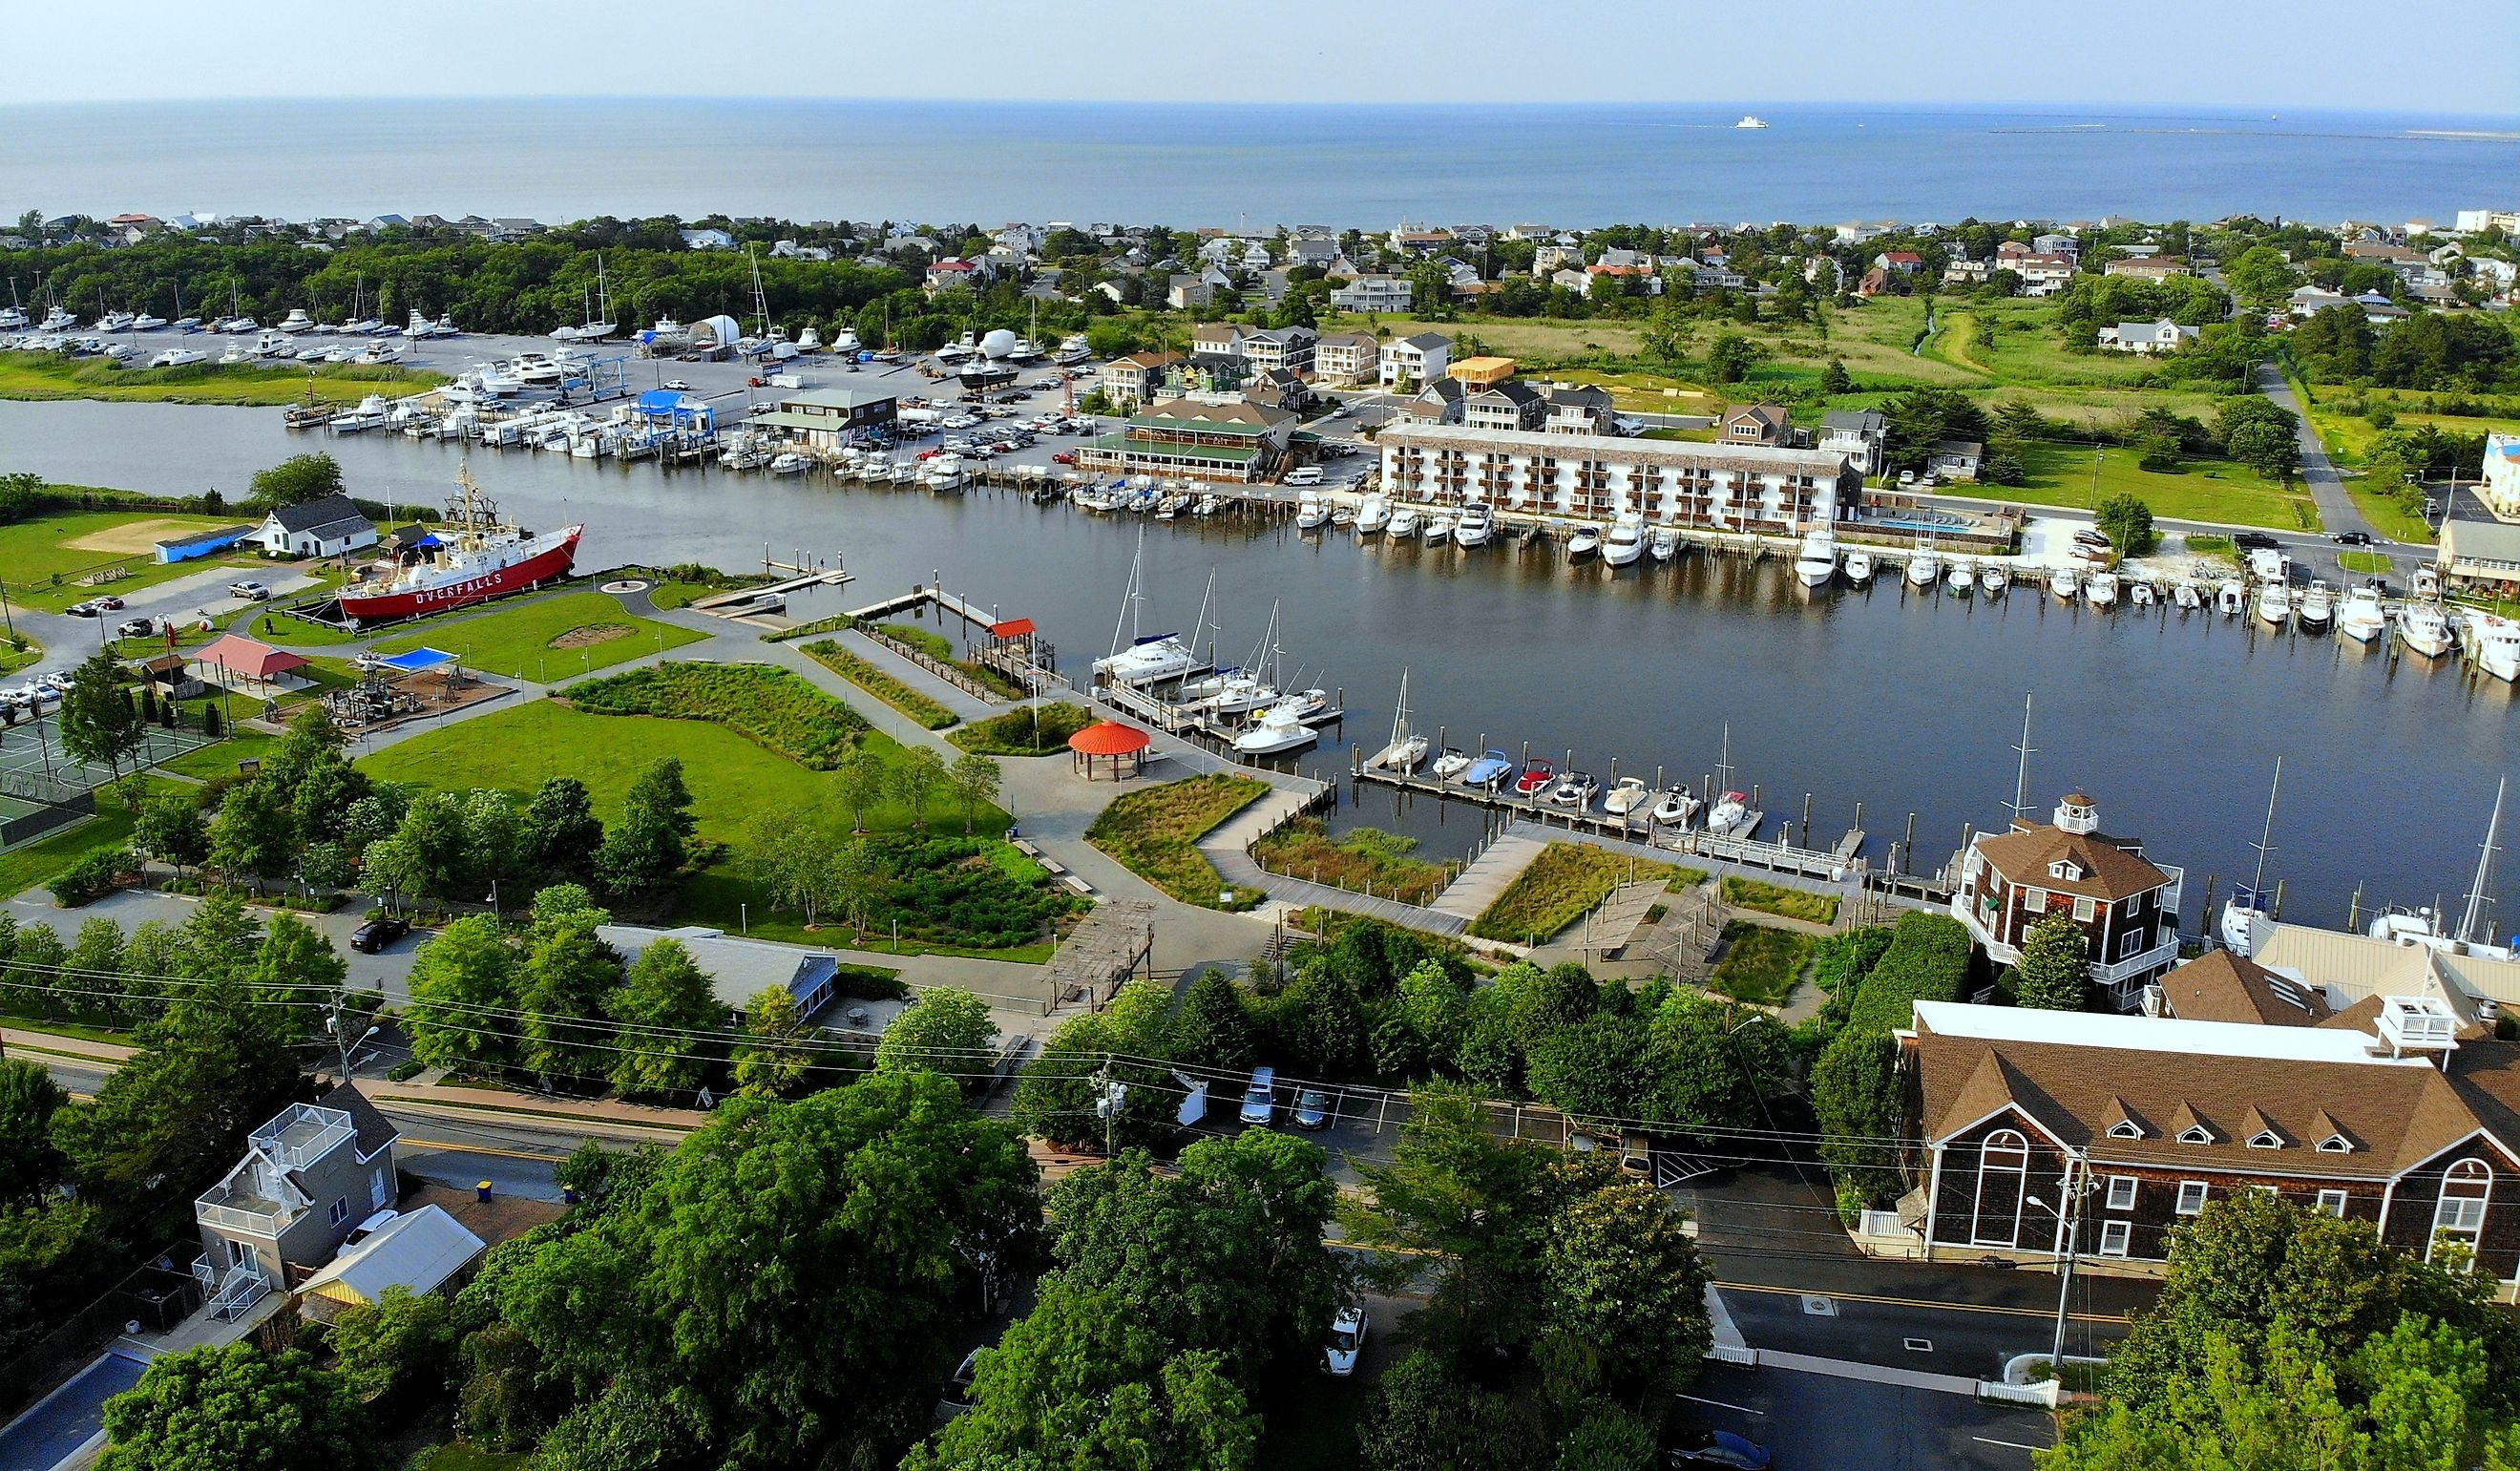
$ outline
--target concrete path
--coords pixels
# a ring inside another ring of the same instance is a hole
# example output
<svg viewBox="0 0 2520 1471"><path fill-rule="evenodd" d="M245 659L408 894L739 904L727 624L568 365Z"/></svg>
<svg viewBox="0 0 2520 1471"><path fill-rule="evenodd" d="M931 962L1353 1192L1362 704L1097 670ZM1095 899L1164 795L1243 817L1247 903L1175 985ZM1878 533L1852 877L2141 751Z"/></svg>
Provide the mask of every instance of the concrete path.
<svg viewBox="0 0 2520 1471"><path fill-rule="evenodd" d="M2326 454L2325 447L2289 381L2272 363L2261 363L2256 371L2259 389L2273 403L2296 415L2302 477L2316 502L2326 532L2358 530L2377 535L2376 529L2355 507Z"/></svg>
<svg viewBox="0 0 2520 1471"><path fill-rule="evenodd" d="M1976 1398L1979 1382L1967 1376L1937 1373L1763 1349L1759 1354L1760 1365L1832 1377Z"/></svg>
<svg viewBox="0 0 2520 1471"><path fill-rule="evenodd" d="M1548 839L1511 828L1496 837L1428 907L1466 922L1477 919L1548 845Z"/></svg>

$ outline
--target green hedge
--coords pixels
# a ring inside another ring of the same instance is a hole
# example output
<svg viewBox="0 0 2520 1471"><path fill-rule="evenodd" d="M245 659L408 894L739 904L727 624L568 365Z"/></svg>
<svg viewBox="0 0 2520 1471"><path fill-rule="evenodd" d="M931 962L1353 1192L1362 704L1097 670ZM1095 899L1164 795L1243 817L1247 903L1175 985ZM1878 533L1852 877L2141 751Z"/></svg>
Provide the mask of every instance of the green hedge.
<svg viewBox="0 0 2520 1471"><path fill-rule="evenodd" d="M47 884L59 905L65 908L80 908L105 897L115 889L123 876L137 870L139 864L138 855L128 847L108 847L92 850L53 876Z"/></svg>
<svg viewBox="0 0 2520 1471"><path fill-rule="evenodd" d="M1018 709L971 723L950 733L946 739L961 749L985 755L1025 757L1063 753L1070 736L1094 723L1097 717L1081 705L1064 701ZM1034 743L1037 729L1040 744Z"/></svg>
<svg viewBox="0 0 2520 1471"><path fill-rule="evenodd" d="M815 770L833 770L854 746L857 736L869 728L864 717L793 672L768 665L670 661L579 683L567 688L563 696L574 708L602 714L646 715L715 722L742 734L766 748Z"/></svg>
<svg viewBox="0 0 2520 1471"><path fill-rule="evenodd" d="M929 730L940 730L958 723L959 716L939 702L916 691L829 639L802 646L800 650L836 674L863 689Z"/></svg>
<svg viewBox="0 0 2520 1471"><path fill-rule="evenodd" d="M1972 943L1964 925L1948 915L1911 911L1893 925L1891 944L1862 982L1848 1024L1854 1030L1885 1032L1908 1027L1912 1023L1912 1003L1917 1001L1947 1002L1959 1001L1971 958Z"/></svg>

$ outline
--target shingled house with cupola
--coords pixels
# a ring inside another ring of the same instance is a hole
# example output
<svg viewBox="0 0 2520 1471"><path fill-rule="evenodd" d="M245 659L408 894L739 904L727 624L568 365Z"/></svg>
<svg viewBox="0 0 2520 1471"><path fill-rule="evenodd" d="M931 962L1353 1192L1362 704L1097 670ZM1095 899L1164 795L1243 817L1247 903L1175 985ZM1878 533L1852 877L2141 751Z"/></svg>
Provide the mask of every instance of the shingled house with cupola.
<svg viewBox="0 0 2520 1471"><path fill-rule="evenodd" d="M2077 791L2063 798L2048 825L2017 817L2008 830L1972 839L1950 909L1995 964L2015 964L2031 928L2049 913L2067 912L2088 935L2092 980L2120 1009L2134 1009L2140 1002L2146 985L2176 964L2182 869L2152 863L2138 840L2103 833L2092 798Z"/></svg>
<svg viewBox="0 0 2520 1471"><path fill-rule="evenodd" d="M2302 1025L2279 989L2256 1001L2232 999L2227 977L2205 975L2192 987L2174 975L2163 989L2203 1009L2273 1005L2269 1021L2166 1019L1920 1002L1900 1038L1918 1128L1911 1189L1899 1211L1928 1258L2079 1258L2135 1271L2159 1270L2173 1229L2215 1199L2245 1190L2268 1190L2306 1208L2373 1223L2383 1241L2428 1259L2447 1241L2464 1246L2512 1297L2520 1266L2520 1045L2499 1042L2438 996L2378 995Z"/></svg>

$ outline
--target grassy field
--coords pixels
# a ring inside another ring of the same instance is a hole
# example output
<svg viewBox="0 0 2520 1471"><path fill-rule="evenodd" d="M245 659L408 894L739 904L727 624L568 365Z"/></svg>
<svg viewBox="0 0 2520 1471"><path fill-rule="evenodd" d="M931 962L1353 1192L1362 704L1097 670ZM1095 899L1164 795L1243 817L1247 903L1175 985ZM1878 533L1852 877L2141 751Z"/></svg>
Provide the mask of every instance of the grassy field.
<svg viewBox="0 0 2520 1471"><path fill-rule="evenodd" d="M251 558L222 557L160 565L154 558L154 543L192 532L240 523L250 516L214 517L148 511L62 513L0 526L0 580L5 580L13 601L54 611L105 592L126 593L218 564L249 565ZM91 585L77 581L81 575L115 568L124 569L121 577Z"/></svg>
<svg viewBox="0 0 2520 1471"><path fill-rule="evenodd" d="M53 353L0 352L0 399L73 399L275 406L300 401L306 394L311 376L306 368L207 363L170 369L115 368L99 358L75 359ZM444 375L383 365L336 364L315 368L311 378L318 398L352 405L371 393L415 394L448 381Z"/></svg>
<svg viewBox="0 0 2520 1471"><path fill-rule="evenodd" d="M124 806L116 786L109 785L96 791L96 816L26 845L0 854L0 898L13 897L42 883L89 851L121 843L129 837L134 825L133 813ZM156 792L181 788L182 784L161 778L143 777L137 798L143 804Z"/></svg>
<svg viewBox="0 0 2520 1471"><path fill-rule="evenodd" d="M1333 839L1322 820L1306 817L1282 825L1258 844L1256 856L1271 871L1420 906L1438 894L1453 877L1453 867L1408 856L1418 845L1416 840L1371 828L1356 828Z"/></svg>
<svg viewBox="0 0 2520 1471"><path fill-rule="evenodd" d="M2409 513L2391 496L2357 479L2344 482L2350 499L2380 535L2392 541L2420 546L2432 546L2437 540L2434 530L2419 513Z"/></svg>
<svg viewBox="0 0 2520 1471"><path fill-rule="evenodd" d="M946 706L888 674L832 640L821 640L800 646L800 650L826 668L927 729L938 731L956 724L959 717Z"/></svg>
<svg viewBox="0 0 2520 1471"><path fill-rule="evenodd" d="M2391 568L2392 560L2388 554L2368 551L2349 551L2338 554L2338 560L2342 570L2368 576L2385 576Z"/></svg>
<svg viewBox="0 0 2520 1471"><path fill-rule="evenodd" d="M2312 531L2323 529L2315 505L2306 488L2284 487L2229 461L2190 460L2184 473L2159 474L2141 469L2133 452L2036 442L2024 447L2024 463L2032 483L2024 487L1978 486L1970 493L2025 504L2087 508L2119 492L2138 496L2161 517Z"/></svg>
<svg viewBox="0 0 2520 1471"><path fill-rule="evenodd" d="M488 1450L458 1441L429 1448L413 1458L406 1471L523 1471L534 1459L530 1452L510 1453Z"/></svg>
<svg viewBox="0 0 2520 1471"><path fill-rule="evenodd" d="M705 639L706 634L628 614L614 598L600 593L571 593L512 605L492 612L380 642L378 651L390 654L427 646L457 654L469 668L538 682L561 679Z"/></svg>
<svg viewBox="0 0 2520 1471"><path fill-rule="evenodd" d="M1085 835L1090 843L1181 902L1211 908L1245 909L1262 897L1250 891L1235 890L1230 900L1219 899L1227 887L1212 864L1194 847L1196 840L1271 790L1268 782L1253 778L1206 775L1123 793L1100 814Z"/></svg>
<svg viewBox="0 0 2520 1471"><path fill-rule="evenodd" d="M1674 888L1686 888L1705 878L1703 873L1663 864L1640 863L1585 843L1550 843L1468 927L1469 934L1485 939L1533 944L1545 941L1576 921L1623 883L1658 877L1668 878Z"/></svg>
<svg viewBox="0 0 2520 1471"><path fill-rule="evenodd" d="M1731 906L1822 924L1833 923L1841 901L1835 896L1780 886L1737 875L1728 875L1721 881L1721 899Z"/></svg>
<svg viewBox="0 0 2520 1471"><path fill-rule="evenodd" d="M1098 718L1082 706L1064 701L1026 707L970 723L949 733L945 738L960 749L987 755L1031 757L1065 752L1068 737Z"/></svg>
<svg viewBox="0 0 2520 1471"><path fill-rule="evenodd" d="M24 646L22 649L10 642L0 641L0 675L6 675L41 662L46 651L39 642L24 638Z"/></svg>
<svg viewBox="0 0 2520 1471"><path fill-rule="evenodd" d="M1707 983L1709 989L1740 1001L1766 1004L1780 1004L1796 985L1818 943L1815 937L1798 932L1780 930L1738 919L1728 922L1723 933L1723 954Z"/></svg>

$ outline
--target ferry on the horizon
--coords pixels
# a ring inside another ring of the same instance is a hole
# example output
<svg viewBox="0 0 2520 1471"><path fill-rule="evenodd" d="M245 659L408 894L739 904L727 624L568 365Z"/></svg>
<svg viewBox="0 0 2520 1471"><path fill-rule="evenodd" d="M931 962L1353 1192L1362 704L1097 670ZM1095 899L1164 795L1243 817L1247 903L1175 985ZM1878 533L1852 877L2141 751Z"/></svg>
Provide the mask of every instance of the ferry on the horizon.
<svg viewBox="0 0 2520 1471"><path fill-rule="evenodd" d="M578 523L535 535L500 518L497 508L471 477L468 466L459 469L460 493L448 503L448 518L417 547L371 565L358 583L344 589L338 600L343 617L360 623L391 620L459 608L567 576L584 527Z"/></svg>
<svg viewBox="0 0 2520 1471"><path fill-rule="evenodd" d="M1754 114L1744 114L1740 120L1733 125L1737 129L1765 129L1770 126L1765 120Z"/></svg>

